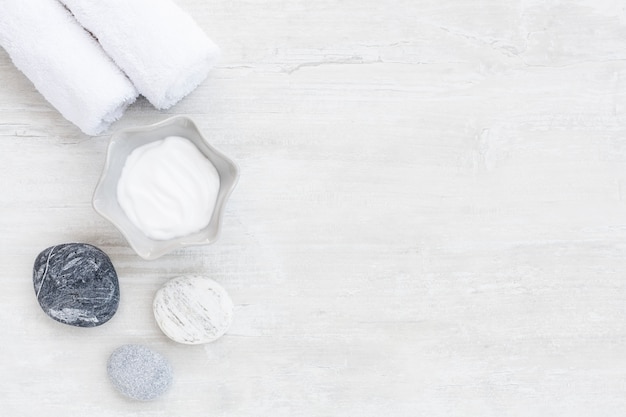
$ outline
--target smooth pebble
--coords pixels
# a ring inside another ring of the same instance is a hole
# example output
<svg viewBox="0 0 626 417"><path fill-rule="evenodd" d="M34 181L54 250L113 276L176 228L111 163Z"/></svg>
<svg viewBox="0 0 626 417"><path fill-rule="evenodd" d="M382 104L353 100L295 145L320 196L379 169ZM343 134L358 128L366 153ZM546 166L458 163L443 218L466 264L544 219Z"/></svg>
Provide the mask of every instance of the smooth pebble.
<svg viewBox="0 0 626 417"><path fill-rule="evenodd" d="M153 400L163 394L170 387L172 380L172 368L165 357L143 345L128 344L117 348L111 355L108 361L107 370L109 378L117 390L127 397L138 400L145 401Z"/></svg>
<svg viewBox="0 0 626 417"><path fill-rule="evenodd" d="M155 296L153 305L154 315L157 322L163 333L176 342L187 344L200 344L214 341L226 333L232 321L233 309L233 304L225 289L218 283L204 276L181 276L170 280L159 289Z"/></svg>
<svg viewBox="0 0 626 417"><path fill-rule="evenodd" d="M65 324L81 327L93 327L101 325L111 319L117 310L119 304L120 292L117 274L110 259L103 251L92 245L81 243L69 243L58 245L48 248L40 253L35 260L33 271L33 284L37 299L44 312L53 319Z"/></svg>

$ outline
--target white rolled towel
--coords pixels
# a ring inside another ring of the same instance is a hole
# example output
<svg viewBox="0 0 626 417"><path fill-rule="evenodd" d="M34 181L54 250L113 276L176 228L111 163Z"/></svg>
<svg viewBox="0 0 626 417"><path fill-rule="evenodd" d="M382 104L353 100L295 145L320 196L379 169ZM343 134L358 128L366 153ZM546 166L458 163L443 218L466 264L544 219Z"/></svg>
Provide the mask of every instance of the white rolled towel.
<svg viewBox="0 0 626 417"><path fill-rule="evenodd" d="M164 109L171 107L196 88L207 76L209 71L219 57L219 48L211 41L190 16L170 0L61 0L74 15L79 22L96 37L104 49L120 68L126 73L140 93L146 97L157 109Z"/></svg>
<svg viewBox="0 0 626 417"><path fill-rule="evenodd" d="M137 91L129 80L111 60L96 41L57 0L0 0L0 45L7 51L16 67L28 77L37 89L63 116L89 135L97 135L105 131L111 123L121 117L126 107L136 99Z"/></svg>

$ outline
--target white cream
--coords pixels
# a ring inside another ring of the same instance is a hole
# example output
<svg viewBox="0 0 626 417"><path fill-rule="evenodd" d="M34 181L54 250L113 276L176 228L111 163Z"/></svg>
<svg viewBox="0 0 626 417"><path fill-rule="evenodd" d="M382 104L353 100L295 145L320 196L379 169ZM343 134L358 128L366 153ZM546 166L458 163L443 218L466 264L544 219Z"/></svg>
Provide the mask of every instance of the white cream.
<svg viewBox="0 0 626 417"><path fill-rule="evenodd" d="M218 172L211 162L205 157L191 141L181 137L171 136L164 139L144 145L134 150L127 158L117 186L117 197L120 205L132 223L150 238L158 240L165 240L190 234L199 231L208 225L213 213L220 185Z"/></svg>

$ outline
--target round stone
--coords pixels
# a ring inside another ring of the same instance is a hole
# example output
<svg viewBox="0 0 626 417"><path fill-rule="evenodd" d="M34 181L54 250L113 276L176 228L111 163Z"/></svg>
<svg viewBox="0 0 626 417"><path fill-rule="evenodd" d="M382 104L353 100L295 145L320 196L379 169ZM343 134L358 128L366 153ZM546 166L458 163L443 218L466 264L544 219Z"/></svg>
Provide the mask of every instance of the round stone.
<svg viewBox="0 0 626 417"><path fill-rule="evenodd" d="M119 304L120 293L117 274L110 259L104 252L92 245L80 243L70 243L57 245L46 249L38 255L34 263L33 280L34 288L38 302L45 313L56 321L70 325L81 327L93 327L101 325L108 321L115 313Z"/></svg>
<svg viewBox="0 0 626 417"><path fill-rule="evenodd" d="M153 305L155 319L161 329L168 337L177 342L187 344L199 344L211 342L225 334L231 324L233 312L233 303L224 288L216 282L206 277L200 276L183 276L172 279L162 286L156 294Z"/></svg>
<svg viewBox="0 0 626 417"><path fill-rule="evenodd" d="M122 394L133 399L145 401L152 400L163 394L171 386L172 376L171 366L165 357L145 346L128 344L117 348L111 355L107 364L107 371L109 378L113 384Z"/></svg>

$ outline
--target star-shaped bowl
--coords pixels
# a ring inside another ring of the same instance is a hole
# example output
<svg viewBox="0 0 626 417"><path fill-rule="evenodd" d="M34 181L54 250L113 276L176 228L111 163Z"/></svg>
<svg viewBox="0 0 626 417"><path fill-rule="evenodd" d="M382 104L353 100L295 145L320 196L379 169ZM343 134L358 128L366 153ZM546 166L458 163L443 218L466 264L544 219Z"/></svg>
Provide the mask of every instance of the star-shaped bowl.
<svg viewBox="0 0 626 417"><path fill-rule="evenodd" d="M238 167L234 162L210 145L205 139L191 119L181 116L177 116L152 125L126 129L115 133L110 139L104 168L92 200L93 207L99 214L108 220L121 232L135 252L141 257L148 260L155 259L176 249L188 246L210 244L217 240L220 233L225 204L238 180ZM156 240L147 236L131 222L118 202L117 195L117 185L127 157L135 148L163 139L169 136L179 136L189 139L215 167L219 175L220 185L214 210L208 225L199 231L191 234L167 240Z"/></svg>

